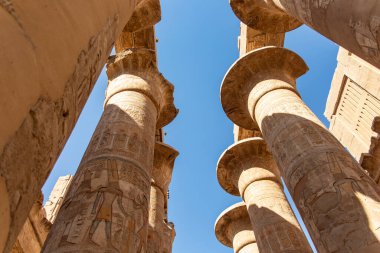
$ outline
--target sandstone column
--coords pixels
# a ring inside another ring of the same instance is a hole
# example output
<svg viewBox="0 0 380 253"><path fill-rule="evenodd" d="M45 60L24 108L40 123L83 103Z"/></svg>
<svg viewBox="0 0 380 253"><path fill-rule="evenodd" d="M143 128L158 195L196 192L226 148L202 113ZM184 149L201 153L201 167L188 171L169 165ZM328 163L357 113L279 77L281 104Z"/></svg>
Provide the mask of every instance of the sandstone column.
<svg viewBox="0 0 380 253"><path fill-rule="evenodd" d="M173 104L173 86L158 72L155 62L155 51L143 48L126 50L109 59L107 66L107 73L110 81L107 89L104 112L75 176L45 245L43 252L66 252L71 251L108 252L146 252L146 244L148 229L148 214L151 172L153 163L156 127L161 128L175 117L177 111Z"/></svg>
<svg viewBox="0 0 380 253"><path fill-rule="evenodd" d="M222 155L219 160L217 168L217 172L218 180L221 185L228 193L242 197L247 207L249 215L260 252L271 253L288 253L292 252L296 253L312 253L310 247L291 209L283 191L281 181L277 167L262 138L256 137L242 140L229 147Z"/></svg>
<svg viewBox="0 0 380 253"><path fill-rule="evenodd" d="M240 20L253 28L260 30L269 32L278 31L288 31L296 27L296 19L306 24L318 32L360 57L377 67L380 68L380 6L380 2L376 0L326 0L322 1L308 0L230 0L231 7Z"/></svg>
<svg viewBox="0 0 380 253"><path fill-rule="evenodd" d="M171 179L174 162L179 153L171 147L161 142L156 142L154 154L154 160L152 174L152 179L150 199L149 219L148 242L147 253L172 253L172 246L175 236L175 232L173 224L168 222L165 212L165 205L167 201L167 197L169 186Z"/></svg>
<svg viewBox="0 0 380 253"><path fill-rule="evenodd" d="M217 238L220 242L226 246L234 249L234 253L257 253L262 252L258 250L256 242L255 236L252 229L247 211L244 203L238 203L226 209L217 219L215 226L215 234Z"/></svg>
<svg viewBox="0 0 380 253"><path fill-rule="evenodd" d="M272 47L266 47L251 52L237 61L230 69L225 77L221 90L221 96L223 107L229 118L236 124L248 129L260 128L264 138L276 161L286 184L320 253L331 252L376 252L380 250L379 243L380 209L380 193L375 183L363 171L358 164L317 118L303 102L296 91L295 80L308 70L306 65L300 57L287 49Z"/></svg>
<svg viewBox="0 0 380 253"><path fill-rule="evenodd" d="M74 1L25 0L0 0L0 22L1 26L0 45L0 99L1 103L0 110L1 119L0 130L0 223L2 227L0 234L0 252L9 252L15 241L44 183L64 146L109 55L115 40L130 19L129 30L142 28L156 23L160 17L160 10L152 0L96 0Z"/></svg>

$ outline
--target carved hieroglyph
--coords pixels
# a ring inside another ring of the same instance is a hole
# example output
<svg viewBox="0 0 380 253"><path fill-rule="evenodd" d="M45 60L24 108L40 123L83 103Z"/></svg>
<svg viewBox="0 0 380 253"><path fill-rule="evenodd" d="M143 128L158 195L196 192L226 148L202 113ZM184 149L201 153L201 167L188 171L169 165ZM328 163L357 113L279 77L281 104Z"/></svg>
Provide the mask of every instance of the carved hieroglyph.
<svg viewBox="0 0 380 253"><path fill-rule="evenodd" d="M147 49L131 49L110 58L107 68L107 73L110 80L107 88L104 112L80 165L46 243L43 252L75 252L79 251L102 252L122 252L141 253L147 251L148 214L151 174L153 159L156 127L160 128L173 119L173 114L167 114L164 110L168 107L174 108L172 95L173 87L158 73L155 61L155 52ZM165 100L168 96L172 99Z"/></svg>
<svg viewBox="0 0 380 253"><path fill-rule="evenodd" d="M154 159L152 174L152 180L150 200L149 218L148 247L147 253L172 253L172 246L175 235L174 224L169 222L166 216L165 206L167 205L167 197L169 185L171 180L174 162L179 153L171 147L161 142L156 142L155 148Z"/></svg>
<svg viewBox="0 0 380 253"><path fill-rule="evenodd" d="M217 238L220 242L226 246L234 249L234 253L256 253L263 252L258 249L256 242L255 235L252 229L246 207L244 203L238 203L231 206L222 212L222 213L217 219L215 225L215 234Z"/></svg>
<svg viewBox="0 0 380 253"><path fill-rule="evenodd" d="M306 24L328 38L377 67L380 68L380 38L379 34L380 28L380 2L376 0L369 0L363 1L351 0L267 0L230 0L231 7L242 22L256 29L268 32L280 31L286 31L296 27L293 25L296 19Z"/></svg>
<svg viewBox="0 0 380 253"><path fill-rule="evenodd" d="M273 47L267 47L253 51L237 61L231 68L224 79L221 91L221 95L223 107L229 118L237 124L249 129L259 127L278 165L282 175L319 252L366 252L371 249L379 251L380 203L380 192L375 182L366 175L359 165L302 101L295 88L295 80L307 71L307 67L303 60L296 54L286 49Z"/></svg>
<svg viewBox="0 0 380 253"><path fill-rule="evenodd" d="M255 137L243 140L236 143L228 148L222 155L218 162L217 171L218 180L222 187L228 192L233 195L241 196L246 204L257 242L260 252L275 253L288 253L292 252L305 253L312 253L311 249L285 196L277 167L262 138Z"/></svg>
<svg viewBox="0 0 380 253"><path fill-rule="evenodd" d="M118 36L133 13L138 0L80 1L46 1L0 0L1 47L0 67L1 71L0 96L1 105L0 112L1 117L0 132L0 198L3 202L0 206L0 223L2 227L0 234L0 252L9 252L15 241L40 191L64 146L110 53L116 37Z"/></svg>
<svg viewBox="0 0 380 253"><path fill-rule="evenodd" d="M58 179L44 207L44 208L46 212L46 217L49 222L54 223L54 222L65 197L67 193L69 187L74 176L70 175L66 175L68 176L63 176Z"/></svg>
<svg viewBox="0 0 380 253"><path fill-rule="evenodd" d="M247 53L255 49L267 46L275 46L282 47L284 43L285 35L284 33L269 33L256 30L250 27L243 23L241 23L240 26L241 28L238 45L240 52L240 56L244 56Z"/></svg>

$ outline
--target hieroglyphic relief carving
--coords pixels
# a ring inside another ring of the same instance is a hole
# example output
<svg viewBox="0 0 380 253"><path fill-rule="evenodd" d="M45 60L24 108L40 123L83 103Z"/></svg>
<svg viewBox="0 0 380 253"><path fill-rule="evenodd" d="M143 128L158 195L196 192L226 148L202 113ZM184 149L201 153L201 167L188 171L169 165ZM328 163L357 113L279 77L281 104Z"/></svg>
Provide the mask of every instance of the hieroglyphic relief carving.
<svg viewBox="0 0 380 253"><path fill-rule="evenodd" d="M322 126L320 122L296 94L288 90L276 90L265 96L259 101L256 111L257 119L263 130L263 135L268 141L279 165L283 170L284 179L314 239L315 244L320 252L332 252L343 250L338 252L354 252L378 243L380 237L377 229L380 225L380 206L380 194L371 181L353 158L346 152L341 144ZM359 241L355 238L361 237L367 235Z"/></svg>
<svg viewBox="0 0 380 253"><path fill-rule="evenodd" d="M278 166L285 182L309 230L318 251L322 253L331 252L378 252L380 248L380 191L374 181L365 173L354 159L303 102L295 88L295 80L308 70L307 66L299 56L287 49L271 47L266 47L252 52L238 60L230 69L226 76L221 89L221 94L223 107L229 118L239 125L248 125L250 119L251 127L259 127ZM248 101L241 101L242 97L248 97Z"/></svg>
<svg viewBox="0 0 380 253"><path fill-rule="evenodd" d="M109 99L110 104L106 105L105 112L96 130L71 186L53 230L52 236L57 238L49 240L54 242L47 245L44 252L63 252L76 249L90 250L94 252L102 252L106 249L110 252L132 252L141 253L146 252L146 245L148 222L148 203L150 187L150 172L153 160L154 136L155 125L152 119L156 119L155 107L153 103L146 103L150 100L139 93L133 92L133 100L137 98L141 99L144 106L129 107L124 105L125 111L120 110L124 102L129 102L129 99L115 100ZM135 124L143 125L151 136L143 134L142 129ZM134 115L138 114L139 109L145 111L135 120ZM134 112L129 114L129 108L133 108ZM121 106L114 105L122 100ZM124 92L127 97L132 95Z"/></svg>

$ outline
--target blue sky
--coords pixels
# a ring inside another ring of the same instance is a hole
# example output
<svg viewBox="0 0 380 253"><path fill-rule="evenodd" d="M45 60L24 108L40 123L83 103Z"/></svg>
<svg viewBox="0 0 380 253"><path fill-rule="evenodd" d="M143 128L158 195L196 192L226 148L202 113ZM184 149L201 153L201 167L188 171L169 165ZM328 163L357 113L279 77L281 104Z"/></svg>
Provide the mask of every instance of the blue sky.
<svg viewBox="0 0 380 253"><path fill-rule="evenodd" d="M230 8L228 0L162 0L162 20L156 27L158 42L158 61L160 70L175 86L175 102L180 111L178 117L165 128L166 133L165 142L179 150L180 155L177 159L170 188L169 219L175 223L177 234L173 249L173 253L199 253L208 252L231 253L232 249L223 246L215 238L213 228L215 220L224 209L241 200L226 193L219 185L216 178L216 164L219 157L226 148L233 143L233 124L228 119L222 109L219 96L221 82L227 70L238 57L237 40L240 30L238 20ZM305 102L326 125L328 123L323 114L327 96L336 64L337 46L325 38L305 26L286 34L285 46L299 54L309 66L310 71L298 80L298 88ZM46 199L59 176L75 173L87 145L101 115L107 78L103 71L84 109L76 126L43 190Z"/></svg>

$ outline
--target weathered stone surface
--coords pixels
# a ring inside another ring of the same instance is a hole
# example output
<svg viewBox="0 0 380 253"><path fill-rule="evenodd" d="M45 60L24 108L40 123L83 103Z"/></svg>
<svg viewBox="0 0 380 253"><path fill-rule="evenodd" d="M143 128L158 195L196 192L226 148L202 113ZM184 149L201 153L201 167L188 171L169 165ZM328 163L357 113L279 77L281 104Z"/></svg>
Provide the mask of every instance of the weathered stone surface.
<svg viewBox="0 0 380 253"><path fill-rule="evenodd" d="M307 0L230 0L230 3L236 15L245 23L253 28L268 32L272 32L284 27L283 31L293 23L289 21L296 19L306 24L328 38L377 67L380 68L379 36L380 24L380 2L376 0L359 1L355 0L327 0L321 1Z"/></svg>
<svg viewBox="0 0 380 253"><path fill-rule="evenodd" d="M150 27L151 27L158 23L161 19L161 9L160 0L140 0L127 24L124 28L123 32L133 32Z"/></svg>
<svg viewBox="0 0 380 253"><path fill-rule="evenodd" d="M175 234L174 224L168 221L166 209L168 200L168 190L171 179L174 162L179 153L171 147L161 142L156 142L155 148L154 159L152 174L152 181L150 199L149 219L148 242L147 253L172 253L172 245L174 240Z"/></svg>
<svg viewBox="0 0 380 253"><path fill-rule="evenodd" d="M66 176L59 177L59 178L50 194L50 195L44 207L46 214L46 218L50 223L54 223L55 220L60 208L61 208L64 199L68 191L68 189L72 181L73 177L72 175L68 175Z"/></svg>
<svg viewBox="0 0 380 253"><path fill-rule="evenodd" d="M380 91L378 84L380 81L380 70L342 48L340 48L338 55L338 64L335 72L326 106L325 115L330 122L330 130L334 135L350 152L375 181L379 184L380 178L380 151L379 142L380 136L376 126L378 122L377 118L380 116Z"/></svg>
<svg viewBox="0 0 380 253"><path fill-rule="evenodd" d="M114 79L119 84L107 89L106 102L107 102L108 93L117 93L126 90L133 90L137 88L142 90L143 93L150 97L158 109L159 114L156 128L159 129L168 124L175 118L178 113L178 109L174 105L174 98L173 94L174 90L174 85L164 78L162 74L158 72L156 64L156 56L155 51L144 48L131 48L123 51L115 56L110 57L107 67L107 74L110 79ZM121 80L128 75L144 76L144 79L153 79L158 85L153 86L143 82L133 83L127 85Z"/></svg>
<svg viewBox="0 0 380 253"><path fill-rule="evenodd" d="M116 53L120 53L126 49L127 48L143 48L147 49L156 50L156 40L154 27L151 27L144 29L134 32L126 32L124 29L123 31L120 35L115 42L115 47Z"/></svg>
<svg viewBox="0 0 380 253"><path fill-rule="evenodd" d="M162 76L157 70L155 62L155 52L147 49L131 49L110 58L107 68L107 73L110 81L107 89L104 112L74 178L68 194L49 235L43 252L89 251L94 252L146 252L147 248L148 219L151 171L153 164L156 127L158 123L163 126L174 118L177 112L173 104L169 105L173 100L173 87ZM174 108L174 116L165 114L167 107Z"/></svg>
<svg viewBox="0 0 380 253"><path fill-rule="evenodd" d="M0 128L0 183L2 204L0 208L0 224L4 225L0 234L0 251L9 252L17 237L39 192L69 136L82 109L110 52L116 37L122 30L132 14L137 0L85 1L48 1L0 0L0 23L2 28L0 42L0 67L1 71L0 86L0 114L2 118Z"/></svg>
<svg viewBox="0 0 380 253"><path fill-rule="evenodd" d="M218 181L225 190L231 194L241 196L246 204L252 225L260 252L277 253L283 252L284 253L297 252L312 253L311 249L285 196L277 167L262 138L250 138L238 142L231 146L224 152L219 160L217 170Z"/></svg>
<svg viewBox="0 0 380 253"><path fill-rule="evenodd" d="M23 226L21 231L18 236L15 244L12 249L12 253L37 253L41 252L41 250L51 226L51 224L46 218L46 213L42 205L43 198L42 193L40 198L33 206L30 212L26 221Z"/></svg>
<svg viewBox="0 0 380 253"><path fill-rule="evenodd" d="M271 151L292 196L298 208L319 252L358 252L379 251L380 203L380 192L375 182L366 175L358 164L302 101L296 91L295 84L295 79L307 71L306 65L301 58L291 51L281 48L268 47L251 52L235 63L225 77L221 91L222 103L227 114L236 124L250 128L257 126L261 129L263 136ZM239 100L235 96L240 92Z"/></svg>
<svg viewBox="0 0 380 253"><path fill-rule="evenodd" d="M268 33L282 33L290 31L299 27L302 24L298 20L290 16L286 13L277 8L271 0L230 0L230 4L235 14L243 23L252 28L261 31Z"/></svg>
<svg viewBox="0 0 380 253"><path fill-rule="evenodd" d="M246 207L244 203L238 203L226 209L217 219L215 225L215 234L218 240L223 244L228 247L233 248L235 253L259 253L256 242L255 236L252 229Z"/></svg>
<svg viewBox="0 0 380 253"><path fill-rule="evenodd" d="M276 34L262 32L257 30L252 29L243 23L241 23L241 32L239 38L238 46L240 51L240 57L241 57L253 50L267 46L272 46L283 47L285 38L285 33L274 33ZM244 139L254 137L261 137L262 135L259 129L250 130L234 125L234 138L235 142Z"/></svg>

